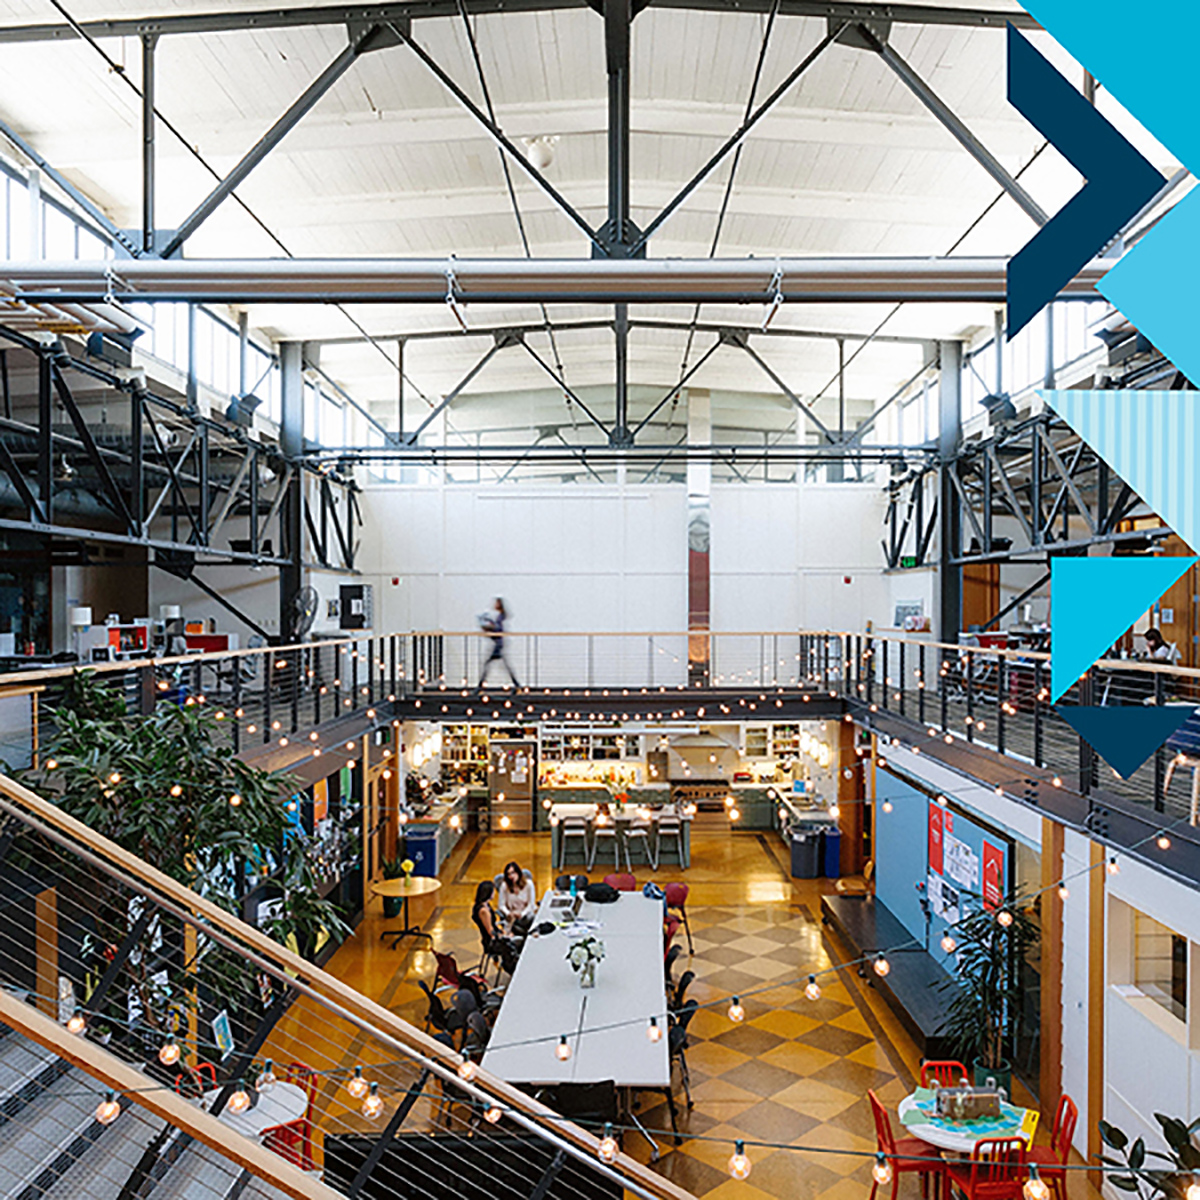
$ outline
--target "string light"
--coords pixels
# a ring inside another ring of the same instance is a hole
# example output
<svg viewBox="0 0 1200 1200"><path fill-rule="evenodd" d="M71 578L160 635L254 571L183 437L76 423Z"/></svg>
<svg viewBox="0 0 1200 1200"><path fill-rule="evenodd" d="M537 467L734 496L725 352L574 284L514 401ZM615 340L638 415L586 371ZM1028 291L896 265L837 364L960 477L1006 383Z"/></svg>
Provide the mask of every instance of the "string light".
<svg viewBox="0 0 1200 1200"><path fill-rule="evenodd" d="M1107 864L1107 872L1111 875L1115 875L1119 873L1120 869L1116 856L1109 857Z"/></svg>
<svg viewBox="0 0 1200 1200"><path fill-rule="evenodd" d="M872 1177L877 1185L886 1185L892 1181L893 1171L890 1163L883 1152L878 1152L876 1156L875 1162L872 1168Z"/></svg>
<svg viewBox="0 0 1200 1200"><path fill-rule="evenodd" d="M730 1173L733 1178L739 1180L746 1180L751 1170L751 1163L745 1152L743 1140L735 1140L735 1151L729 1160L728 1167Z"/></svg>
<svg viewBox="0 0 1200 1200"><path fill-rule="evenodd" d="M121 781L121 773L113 771L109 777L109 781L113 784L119 784Z"/></svg>
<svg viewBox="0 0 1200 1200"><path fill-rule="evenodd" d="M492 1105L486 1110L484 1115L487 1122L494 1125L500 1121L502 1115L502 1111L498 1106Z"/></svg>
<svg viewBox="0 0 1200 1200"><path fill-rule="evenodd" d="M180 784L175 784L170 788L169 793L171 796L177 798L182 795L183 789Z"/></svg>
<svg viewBox="0 0 1200 1200"><path fill-rule="evenodd" d="M86 1019L81 1008L76 1008L66 1023L66 1027L69 1032L76 1035L82 1034L86 1027Z"/></svg>
<svg viewBox="0 0 1200 1200"><path fill-rule="evenodd" d="M273 1069L273 1060L267 1059L264 1063L263 1069L260 1073L255 1084L256 1091L261 1094L271 1091L278 1081Z"/></svg>
<svg viewBox="0 0 1200 1200"><path fill-rule="evenodd" d="M1026 1200L1048 1200L1050 1193L1049 1188L1045 1181L1040 1178L1038 1167L1036 1163L1031 1163L1029 1168L1030 1174L1023 1188L1023 1194Z"/></svg>
<svg viewBox="0 0 1200 1200"><path fill-rule="evenodd" d="M890 964L882 952L875 959L873 966L875 973L880 977L885 977L890 971Z"/></svg>
<svg viewBox="0 0 1200 1200"><path fill-rule="evenodd" d="M820 999L821 995L821 991L815 975L810 975L805 990L805 997L811 1001L816 1001Z"/></svg>
<svg viewBox="0 0 1200 1200"><path fill-rule="evenodd" d="M661 1041L662 1032L661 1028L658 1024L657 1017L651 1016L649 1019L649 1025L647 1029L647 1037L650 1042L655 1043Z"/></svg>
<svg viewBox="0 0 1200 1200"><path fill-rule="evenodd" d="M942 936L940 943L942 950L948 954L953 953L957 947L956 939L948 932Z"/></svg>
<svg viewBox="0 0 1200 1200"><path fill-rule="evenodd" d="M46 770L52 770L56 769L58 765L57 760L51 758L46 761Z"/></svg>
<svg viewBox="0 0 1200 1200"><path fill-rule="evenodd" d="M361 1066L356 1064L353 1075L346 1085L348 1093L356 1099L361 1099L369 1093L369 1086L363 1075L363 1070Z"/></svg>
<svg viewBox="0 0 1200 1200"><path fill-rule="evenodd" d="M615 1160L618 1150L617 1139L613 1136L611 1123L606 1123L604 1127L604 1133L598 1144L597 1153L602 1162L611 1163Z"/></svg>
<svg viewBox="0 0 1200 1200"><path fill-rule="evenodd" d="M739 998L736 994L733 998L728 1010L728 1017L732 1022L737 1023L744 1021L745 1017L745 1010Z"/></svg>
<svg viewBox="0 0 1200 1200"><path fill-rule="evenodd" d="M471 1081L476 1077L478 1069L476 1065L464 1052L457 1067L457 1072L460 1078L467 1082Z"/></svg>
<svg viewBox="0 0 1200 1200"><path fill-rule="evenodd" d="M1159 849L1164 851L1169 849L1171 844L1170 838L1166 834L1165 832L1161 832L1155 841Z"/></svg>
<svg viewBox="0 0 1200 1200"><path fill-rule="evenodd" d="M884 813L892 813L894 806L891 800L884 800L882 806L881 806Z"/></svg>
<svg viewBox="0 0 1200 1200"><path fill-rule="evenodd" d="M830 817L835 820L839 819L840 813L840 806L836 803L834 803L829 806L828 811Z"/></svg>
<svg viewBox="0 0 1200 1200"><path fill-rule="evenodd" d="M1200 1177L1193 1176L1193 1180L1188 1186L1185 1193L1185 1200L1200 1200Z"/></svg>
<svg viewBox="0 0 1200 1200"><path fill-rule="evenodd" d="M1061 881L1057 889L1060 900L1066 900L1070 894L1069 889L1065 881Z"/></svg>
<svg viewBox="0 0 1200 1200"><path fill-rule="evenodd" d="M235 793L229 796L229 804L233 807L237 807L241 805L242 801L240 794Z"/></svg>
<svg viewBox="0 0 1200 1200"><path fill-rule="evenodd" d="M95 1110L95 1119L101 1124L106 1126L112 1124L120 1114L121 1110L119 1103L116 1099L114 1091L110 1089L105 1092L104 1098Z"/></svg>
<svg viewBox="0 0 1200 1200"><path fill-rule="evenodd" d="M173 1034L169 1036L158 1052L159 1061L165 1066L173 1066L178 1062L181 1056L181 1049Z"/></svg>
<svg viewBox="0 0 1200 1200"><path fill-rule="evenodd" d="M570 1059L571 1055L571 1049L566 1035L561 1035L559 1042L555 1050L556 1056L559 1060L564 1062Z"/></svg>
<svg viewBox="0 0 1200 1200"><path fill-rule="evenodd" d="M998 912L996 920L1001 927L1008 928L1013 924L1013 917L1012 913L1006 910L1002 910Z"/></svg>
<svg viewBox="0 0 1200 1200"><path fill-rule="evenodd" d="M729 819L734 823L740 819L740 811L736 808L729 809Z"/></svg>
<svg viewBox="0 0 1200 1200"><path fill-rule="evenodd" d="M378 1082L371 1082L368 1093L362 1105L362 1113L369 1119L377 1119L382 1113L384 1106L383 1098L378 1094Z"/></svg>
<svg viewBox="0 0 1200 1200"><path fill-rule="evenodd" d="M227 1108L231 1113L238 1114L247 1111L250 1106L250 1098L244 1086L244 1081L239 1079L234 1090L228 1099Z"/></svg>

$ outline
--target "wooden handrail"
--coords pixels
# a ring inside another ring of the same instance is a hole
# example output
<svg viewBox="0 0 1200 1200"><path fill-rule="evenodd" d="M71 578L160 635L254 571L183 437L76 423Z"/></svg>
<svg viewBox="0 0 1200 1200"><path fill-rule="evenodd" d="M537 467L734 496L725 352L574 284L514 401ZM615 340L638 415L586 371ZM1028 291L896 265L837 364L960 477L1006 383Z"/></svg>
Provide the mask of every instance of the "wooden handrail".
<svg viewBox="0 0 1200 1200"><path fill-rule="evenodd" d="M296 1200L341 1200L340 1194L259 1143L249 1139L208 1112L167 1088L157 1086L144 1074L93 1041L67 1033L62 1025L0 988L0 1021L77 1067L115 1091L128 1096L134 1102L214 1150L240 1168L245 1169Z"/></svg>
<svg viewBox="0 0 1200 1200"><path fill-rule="evenodd" d="M148 864L10 778L0 775L0 793L19 809L82 844L99 857L199 919L220 930L274 964L287 984L304 983L313 993L354 1016L383 1042L391 1041L427 1059L434 1059L453 1072L458 1060L445 1046L392 1012ZM600 1138L568 1121L503 1080L480 1068L475 1082L517 1112L523 1113L550 1134L579 1148L595 1159ZM612 1166L660 1200L695 1200L690 1193L621 1152Z"/></svg>

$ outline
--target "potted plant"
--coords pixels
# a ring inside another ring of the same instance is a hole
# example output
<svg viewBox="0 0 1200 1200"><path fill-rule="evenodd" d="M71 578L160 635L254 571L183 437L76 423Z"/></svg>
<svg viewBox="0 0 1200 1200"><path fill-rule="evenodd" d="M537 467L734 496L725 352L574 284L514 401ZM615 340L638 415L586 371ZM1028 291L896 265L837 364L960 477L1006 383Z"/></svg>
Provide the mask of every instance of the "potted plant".
<svg viewBox="0 0 1200 1200"><path fill-rule="evenodd" d="M410 878L414 865L410 859L397 857L383 861L381 867L384 880ZM397 918L402 914L403 898L399 896L383 896L383 911L386 918Z"/></svg>
<svg viewBox="0 0 1200 1200"><path fill-rule="evenodd" d="M1125 1169L1124 1173L1106 1175L1107 1182L1124 1191L1133 1193L1145 1200L1184 1200L1200 1169L1200 1152L1192 1142L1192 1137L1200 1128L1200 1119L1187 1123L1179 1119L1154 1113L1169 1149L1168 1154L1146 1149L1144 1139L1139 1137L1131 1143L1123 1131L1104 1120L1099 1120L1099 1132L1104 1145L1119 1154L1120 1158L1102 1155L1101 1160L1106 1165ZM1155 1159L1162 1166L1148 1164L1146 1159Z"/></svg>
<svg viewBox="0 0 1200 1200"><path fill-rule="evenodd" d="M603 942L597 938L589 935L571 944L565 957L579 976L581 989L594 987L596 966L605 956L605 947Z"/></svg>
<svg viewBox="0 0 1200 1200"><path fill-rule="evenodd" d="M999 908L976 907L950 930L956 945L956 968L953 978L938 985L953 993L942 1032L950 1039L960 1060L972 1067L977 1087L991 1080L1012 1095L1012 1064L1009 1055L1023 1018L1024 990L1018 966L1039 939L1038 925L1015 903Z"/></svg>

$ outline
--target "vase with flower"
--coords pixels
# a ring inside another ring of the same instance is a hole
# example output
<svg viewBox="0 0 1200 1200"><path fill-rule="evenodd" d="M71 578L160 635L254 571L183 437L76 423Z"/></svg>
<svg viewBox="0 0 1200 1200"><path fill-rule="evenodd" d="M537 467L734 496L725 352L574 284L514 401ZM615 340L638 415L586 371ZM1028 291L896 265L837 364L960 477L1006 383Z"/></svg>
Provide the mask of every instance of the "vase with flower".
<svg viewBox="0 0 1200 1200"><path fill-rule="evenodd" d="M569 947L566 958L579 977L580 987L586 989L594 987L596 966L605 956L605 947L603 942L592 936L587 936L575 942Z"/></svg>

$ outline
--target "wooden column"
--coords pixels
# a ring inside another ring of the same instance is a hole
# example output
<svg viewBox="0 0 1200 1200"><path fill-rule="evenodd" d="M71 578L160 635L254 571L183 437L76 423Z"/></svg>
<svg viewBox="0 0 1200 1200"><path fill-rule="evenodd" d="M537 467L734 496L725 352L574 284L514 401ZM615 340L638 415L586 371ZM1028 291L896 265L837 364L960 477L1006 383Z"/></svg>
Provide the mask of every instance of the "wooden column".
<svg viewBox="0 0 1200 1200"><path fill-rule="evenodd" d="M1063 875L1063 826L1043 816L1041 844L1041 945L1040 1064L1039 1088L1040 1108L1051 1115L1056 1109L1062 1091L1062 993L1063 903L1057 890Z"/></svg>
<svg viewBox="0 0 1200 1200"><path fill-rule="evenodd" d="M1087 1144L1089 1161L1097 1161L1103 1149L1097 1125L1104 1115L1104 1024L1106 961L1105 908L1107 848L1091 841L1090 849L1088 958L1088 1139ZM1102 1175L1093 1172L1092 1181L1097 1188L1102 1185Z"/></svg>
<svg viewBox="0 0 1200 1200"><path fill-rule="evenodd" d="M840 868L842 876L859 874L863 871L864 799L863 774L860 761L854 753L855 727L851 722L839 721L835 748L838 767L837 782L837 797L839 808L839 826L842 836L840 854ZM848 768L851 772L850 779L844 774Z"/></svg>
<svg viewBox="0 0 1200 1200"><path fill-rule="evenodd" d="M42 1012L55 1020L58 1015L58 894L56 889L48 888L35 896L35 947L37 1007Z"/></svg>

